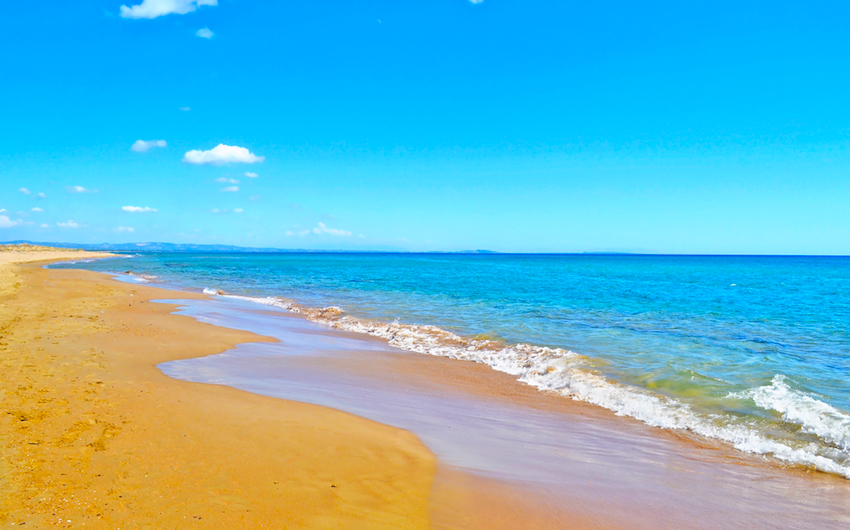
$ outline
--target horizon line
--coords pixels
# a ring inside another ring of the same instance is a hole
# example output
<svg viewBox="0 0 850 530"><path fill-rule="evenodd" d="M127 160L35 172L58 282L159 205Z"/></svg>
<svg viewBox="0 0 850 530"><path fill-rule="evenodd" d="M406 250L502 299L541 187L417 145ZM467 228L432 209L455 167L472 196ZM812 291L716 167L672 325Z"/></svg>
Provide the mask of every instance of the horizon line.
<svg viewBox="0 0 850 530"><path fill-rule="evenodd" d="M447 250L422 250L418 251L402 250L359 249L355 250L337 249L258 247L222 244L151 242L123 243L87 243L36 242L25 240L16 240L0 243L0 245L15 245L22 244L91 250L84 247L132 246L165 245L180 247L223 247L223 250L181 249L168 249L146 250L142 248L130 249L126 248L102 249L117 253L140 252L182 253L253 254L299 253L338 253L353 254L357 253L380 254L459 254L474 255L577 256L595 255L604 256L714 257L805 257L846 258L850 255L834 254L770 254L748 253L699 253L600 251L548 252L518 252L483 249Z"/></svg>

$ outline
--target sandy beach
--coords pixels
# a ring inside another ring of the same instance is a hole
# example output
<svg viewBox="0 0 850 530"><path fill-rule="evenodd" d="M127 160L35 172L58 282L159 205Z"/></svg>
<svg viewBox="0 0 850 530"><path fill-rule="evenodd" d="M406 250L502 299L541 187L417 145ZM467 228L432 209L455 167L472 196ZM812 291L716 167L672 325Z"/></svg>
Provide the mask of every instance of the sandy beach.
<svg viewBox="0 0 850 530"><path fill-rule="evenodd" d="M202 385L168 378L155 366L159 363L216 354L242 343L275 340L249 333L200 323L191 318L172 314L177 306L149 301L173 296L173 292L119 282L102 274L78 270L50 270L42 267L48 261L105 257L102 253L31 250L0 253L2 288L0 358L4 369L0 498L0 523L29 527L152 528L198 526L237 528L452 528L549 528L566 513L518 495L513 487L439 466L433 454L411 433L329 408L261 396L223 386ZM180 299L208 298L181 291ZM602 528L598 521L581 526ZM572 527L583 520L576 515Z"/></svg>
<svg viewBox="0 0 850 530"><path fill-rule="evenodd" d="M3 447L0 489L0 522L6 525L27 523L27 527L182 528L192 525L238 528L425 528L429 525L428 498L437 463L431 454L412 434L327 408L267 398L224 387L187 383L166 377L154 366L163 361L217 353L244 341L263 341L263 337L199 323L192 319L169 314L175 307L148 302L163 295L156 289L122 284L94 272L44 270L39 263L20 262L99 257L91 253L41 253L33 254L2 253L2 289L0 357L4 372L0 437Z"/></svg>
<svg viewBox="0 0 850 530"><path fill-rule="evenodd" d="M717 528L804 528L814 520L820 528L839 528L850 519L846 479L789 467L677 433L657 430L600 408L542 393L482 365L400 351L375 338L325 328L283 311L241 308L224 299L118 281L104 274L80 270L43 268L44 261L104 257L99 254L31 250L0 253L0 361L3 365L0 477L0 524L29 527L152 528L215 527L238 528ZM178 377L183 368L215 378L216 369L237 378L244 368L250 384L240 391L238 381L201 384ZM253 382L278 373L281 386L268 393ZM287 376L319 392L285 391ZM465 464L483 458L485 472L472 472ZM488 458L508 474L486 472ZM239 330L244 316L260 333ZM476 423L485 435L467 428ZM278 355L288 348L299 355Z"/></svg>

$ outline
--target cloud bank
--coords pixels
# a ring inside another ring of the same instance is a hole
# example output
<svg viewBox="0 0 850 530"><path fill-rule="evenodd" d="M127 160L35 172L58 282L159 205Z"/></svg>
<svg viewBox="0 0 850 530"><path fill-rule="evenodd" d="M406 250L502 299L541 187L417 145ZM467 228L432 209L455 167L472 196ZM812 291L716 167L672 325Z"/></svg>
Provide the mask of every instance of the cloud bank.
<svg viewBox="0 0 850 530"><path fill-rule="evenodd" d="M224 144L220 144L214 148L206 151L198 150L191 150L184 154L183 162L200 165L205 164L219 165L229 163L247 163L251 164L265 161L265 157L257 156L244 147L230 146Z"/></svg>
<svg viewBox="0 0 850 530"><path fill-rule="evenodd" d="M122 210L133 213L144 213L157 212L157 209L148 207L130 206L122 206Z"/></svg>
<svg viewBox="0 0 850 530"><path fill-rule="evenodd" d="M143 0L141 4L130 7L123 5L120 6L120 15L122 18L141 19L151 19L170 14L184 14L196 11L201 6L207 5L212 6L218 5L218 0Z"/></svg>
<svg viewBox="0 0 850 530"><path fill-rule="evenodd" d="M9 228L14 226L18 223L16 222L11 220L8 216L4 215L0 215L0 228Z"/></svg>
<svg viewBox="0 0 850 530"><path fill-rule="evenodd" d="M68 220L67 222L56 222L57 226L64 228L72 228L74 229L79 228L80 225L76 222L72 220Z"/></svg>
<svg viewBox="0 0 850 530"><path fill-rule="evenodd" d="M152 140L146 141L139 139L131 146L131 150L138 152L146 152L150 149L156 147L166 147L167 145L166 140Z"/></svg>

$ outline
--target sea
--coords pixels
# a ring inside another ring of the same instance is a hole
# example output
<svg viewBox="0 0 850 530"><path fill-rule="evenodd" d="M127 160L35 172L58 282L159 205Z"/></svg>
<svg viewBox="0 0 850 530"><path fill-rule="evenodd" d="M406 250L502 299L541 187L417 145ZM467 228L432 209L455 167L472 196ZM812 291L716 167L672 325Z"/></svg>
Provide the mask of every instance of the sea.
<svg viewBox="0 0 850 530"><path fill-rule="evenodd" d="M79 268L126 275L133 280L285 309L325 326L382 338L393 346L413 352L481 363L545 392L596 405L661 429L672 429L724 442L744 452L762 454L850 479L850 257L603 255L422 254L358 253L136 253L118 258L52 265L56 268Z"/></svg>

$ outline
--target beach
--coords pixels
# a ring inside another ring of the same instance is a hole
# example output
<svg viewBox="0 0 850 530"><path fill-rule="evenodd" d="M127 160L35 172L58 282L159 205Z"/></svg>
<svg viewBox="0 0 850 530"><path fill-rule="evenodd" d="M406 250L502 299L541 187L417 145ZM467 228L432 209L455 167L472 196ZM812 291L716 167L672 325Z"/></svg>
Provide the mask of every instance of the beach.
<svg viewBox="0 0 850 530"><path fill-rule="evenodd" d="M781 528L841 528L850 521L846 479L743 454L717 443L651 427L598 407L543 393L483 365L397 350L381 339L332 329L283 310L238 300L117 281L108 275L83 270L42 268L41 263L3 264L2 325L3 398L1 523L35 527L153 528L198 525L244 528ZM41 255L32 259L93 258L98 255Z"/></svg>
<svg viewBox="0 0 850 530"><path fill-rule="evenodd" d="M104 257L90 252L2 253L2 326L3 400L0 523L31 528L154 528L195 526L241 528L432 528L436 518L442 528L549 528L568 511L517 495L517 488L438 466L435 456L411 433L326 407L266 397L223 386L201 385L168 378L155 366L159 363L216 354L242 343L274 340L250 333L197 322L192 318L171 314L178 306L150 301L174 296L175 292L119 282L103 274L79 270L50 270L41 267L47 261ZM572 527L605 527L596 519L575 515ZM209 297L181 292L182 301Z"/></svg>
<svg viewBox="0 0 850 530"><path fill-rule="evenodd" d="M268 398L224 387L187 383L166 377L154 367L159 362L221 352L240 342L266 340L251 334L198 323L189 318L169 314L175 307L148 302L163 295L155 289L121 284L99 274L82 271L50 271L34 265L10 265L7 261L3 266L4 285L2 319L3 405L2 431L3 457L0 521L5 525L26 523L30 527L152 528L221 525L237 528L428 528L428 496L436 464L430 452L409 433L326 408ZM35 259L98 257L84 254L43 255Z"/></svg>

